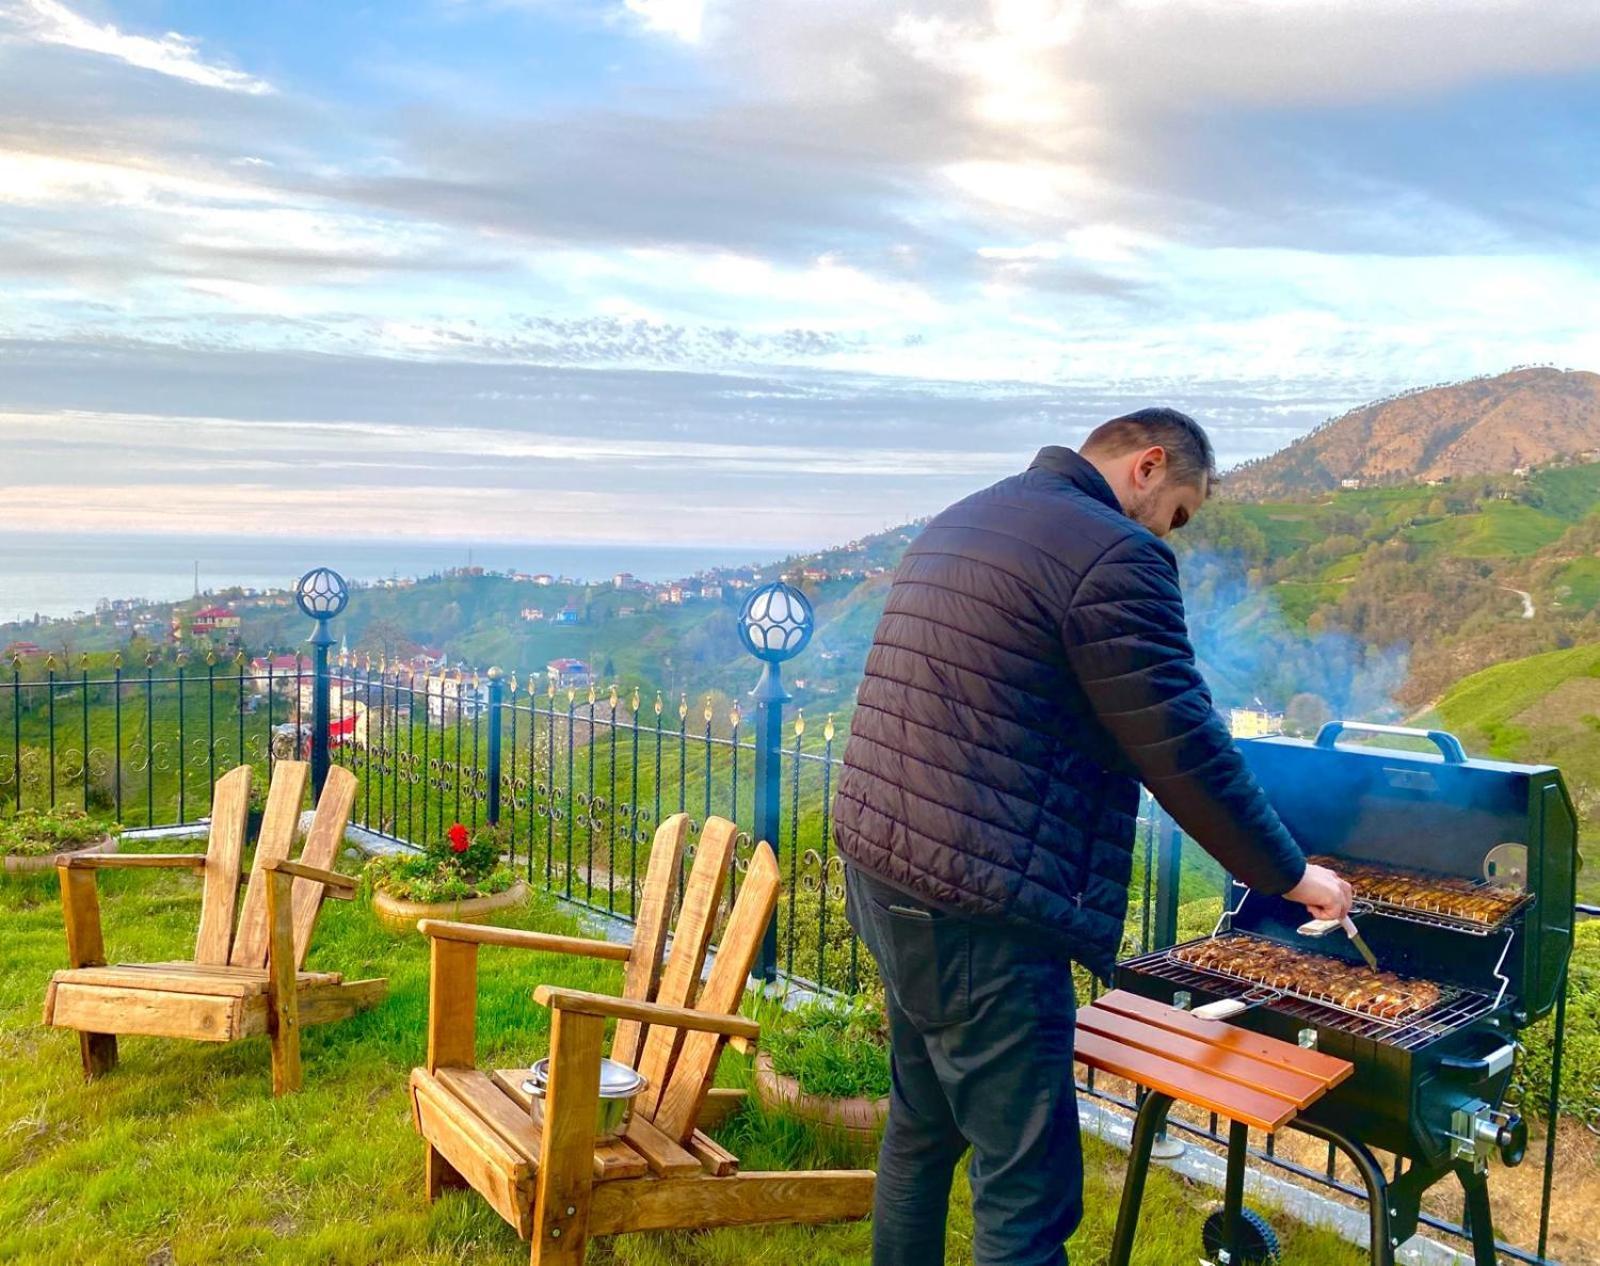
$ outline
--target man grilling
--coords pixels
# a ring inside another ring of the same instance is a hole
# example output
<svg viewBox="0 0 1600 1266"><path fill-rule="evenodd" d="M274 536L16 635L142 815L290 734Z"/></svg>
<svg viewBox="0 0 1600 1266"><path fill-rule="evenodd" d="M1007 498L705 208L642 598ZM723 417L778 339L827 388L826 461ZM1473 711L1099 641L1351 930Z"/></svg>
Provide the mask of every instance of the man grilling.
<svg viewBox="0 0 1600 1266"><path fill-rule="evenodd" d="M1304 903L1316 918L1340 918L1352 902L1348 884L1305 859L1245 766L1194 663L1174 555L1163 539L1199 512L1215 479L1213 448L1201 426L1181 412L1151 407L1100 425L1080 448L1045 447L1027 470L949 506L912 542L895 576L866 666L834 809L837 846L847 862L847 915L877 962L886 987L894 1086L879 1166L873 1230L875 1266L931 1266L942 1261L953 1166L970 1146L977 1266L1059 1266L1082 1213L1082 1167L1072 1062L1075 1005L1070 960L1109 980L1123 932L1140 784L1232 874L1258 891Z"/></svg>

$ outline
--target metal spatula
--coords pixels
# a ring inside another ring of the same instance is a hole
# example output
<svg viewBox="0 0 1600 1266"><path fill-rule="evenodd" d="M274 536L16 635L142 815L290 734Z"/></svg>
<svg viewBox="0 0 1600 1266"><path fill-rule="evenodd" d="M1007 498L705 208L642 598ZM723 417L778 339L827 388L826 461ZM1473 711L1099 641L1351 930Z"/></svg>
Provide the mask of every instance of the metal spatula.
<svg viewBox="0 0 1600 1266"><path fill-rule="evenodd" d="M1335 929L1342 929L1370 969L1378 971L1378 963L1375 955L1367 944L1351 917L1347 915L1339 920L1312 920L1300 926L1297 930L1300 935L1311 937L1323 937Z"/></svg>

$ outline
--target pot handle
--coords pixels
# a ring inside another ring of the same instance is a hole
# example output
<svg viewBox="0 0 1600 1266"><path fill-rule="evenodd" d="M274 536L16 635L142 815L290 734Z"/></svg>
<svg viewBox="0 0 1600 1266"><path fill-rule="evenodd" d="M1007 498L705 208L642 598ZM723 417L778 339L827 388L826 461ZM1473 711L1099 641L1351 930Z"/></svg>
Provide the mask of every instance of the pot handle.
<svg viewBox="0 0 1600 1266"><path fill-rule="evenodd" d="M1440 750L1446 763L1461 764L1467 761L1465 750L1459 739L1447 731L1362 722L1336 720L1325 723L1319 730L1314 744L1321 749L1333 749L1337 744L1340 734L1346 731L1425 739L1434 743Z"/></svg>

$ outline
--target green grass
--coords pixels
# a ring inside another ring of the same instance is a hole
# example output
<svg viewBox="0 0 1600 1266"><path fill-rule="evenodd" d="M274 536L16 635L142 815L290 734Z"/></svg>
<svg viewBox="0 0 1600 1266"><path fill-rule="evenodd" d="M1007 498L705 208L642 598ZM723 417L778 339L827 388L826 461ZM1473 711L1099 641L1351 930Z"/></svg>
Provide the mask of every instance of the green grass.
<svg viewBox="0 0 1600 1266"><path fill-rule="evenodd" d="M407 1070L422 1057L427 983L426 952L420 938L391 939L360 904L329 903L308 966L390 978L391 995L381 1007L340 1025L309 1029L304 1039L305 1092L280 1100L271 1099L265 1039L223 1047L154 1039L124 1038L120 1067L93 1086L81 1082L75 1036L38 1025L43 987L65 957L54 877L36 877L0 885L7 967L0 979L0 1168L0 1261L68 1266L148 1266L152 1263L469 1263L486 1266L527 1262L527 1249L489 1207L470 1193L452 1193L430 1208L421 1197L422 1149L410 1126L405 1088ZM868 1263L868 1225L626 1236L595 1244L589 1261L630 1266ZM484 1064L527 1064L546 1050L548 1018L528 997L538 981L615 990L619 973L614 965L490 949L481 956L479 1051ZM110 958L133 961L190 955L198 911L197 886L189 876L160 873L102 875L102 909ZM1158 1266L1197 1258L1200 1224L1213 1197L1158 1170L1147 1195L1136 1262ZM732 1119L721 1135L751 1169L854 1163L795 1122L750 1110ZM1088 1139L1088 1219L1070 1246L1076 1262L1102 1261L1109 1242L1123 1166L1122 1154ZM1363 1255L1331 1236L1298 1227L1280 1216L1288 1266L1355 1266ZM964 1179L958 1180L947 1261L971 1262L970 1203ZM538 906L518 921L567 930L572 920L549 906ZM723 1080L739 1080L743 1069L729 1062Z"/></svg>
<svg viewBox="0 0 1600 1266"><path fill-rule="evenodd" d="M1291 623L1298 626L1304 626L1312 614L1322 608L1336 603L1346 587L1329 581L1312 582L1282 581L1272 586L1270 591L1276 600L1281 614Z"/></svg>
<svg viewBox="0 0 1600 1266"><path fill-rule="evenodd" d="M1588 515L1600 501L1600 463L1543 470L1535 473L1530 481L1542 496L1542 507L1547 513L1574 522Z"/></svg>
<svg viewBox="0 0 1600 1266"><path fill-rule="evenodd" d="M1522 557L1533 554L1558 539L1567 526L1561 519L1528 506L1510 502L1490 502L1479 513L1451 516L1407 529L1404 535L1416 544L1456 557L1472 558Z"/></svg>
<svg viewBox="0 0 1600 1266"><path fill-rule="evenodd" d="M1577 559L1563 566L1552 578L1552 586L1558 593L1557 601L1564 610L1589 611L1600 605L1600 558L1590 556ZM1558 591L1563 588L1568 591L1563 594Z"/></svg>
<svg viewBox="0 0 1600 1266"><path fill-rule="evenodd" d="M1488 736L1493 755L1511 757L1516 747L1512 721L1545 698L1560 684L1575 678L1600 676L1600 644L1588 644L1498 664L1466 677L1438 702L1437 711L1448 727L1459 732Z"/></svg>

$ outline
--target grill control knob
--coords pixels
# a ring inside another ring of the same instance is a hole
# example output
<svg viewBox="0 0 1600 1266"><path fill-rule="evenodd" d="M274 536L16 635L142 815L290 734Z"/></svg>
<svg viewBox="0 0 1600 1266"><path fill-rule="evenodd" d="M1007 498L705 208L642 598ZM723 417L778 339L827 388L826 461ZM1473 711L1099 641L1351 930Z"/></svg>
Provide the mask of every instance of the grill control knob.
<svg viewBox="0 0 1600 1266"><path fill-rule="evenodd" d="M1502 1162L1508 1167L1515 1167L1524 1160L1528 1143L1528 1128L1526 1122L1517 1114L1510 1114L1500 1126L1495 1140Z"/></svg>

